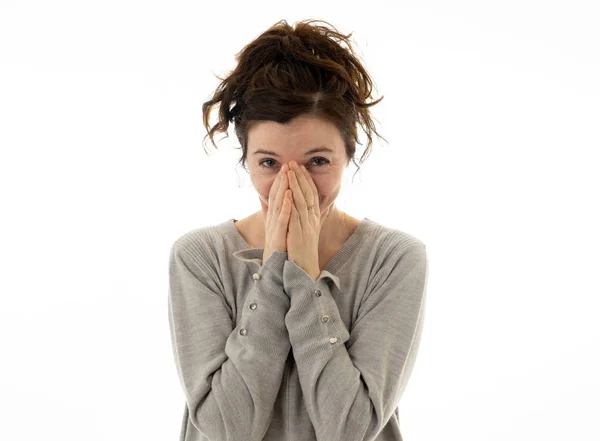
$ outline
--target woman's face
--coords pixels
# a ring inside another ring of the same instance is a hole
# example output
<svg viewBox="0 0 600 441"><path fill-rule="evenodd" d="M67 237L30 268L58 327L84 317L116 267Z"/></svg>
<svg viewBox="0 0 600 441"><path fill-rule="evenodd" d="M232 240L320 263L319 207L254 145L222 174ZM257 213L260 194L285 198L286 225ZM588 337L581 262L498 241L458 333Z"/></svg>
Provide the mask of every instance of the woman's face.
<svg viewBox="0 0 600 441"><path fill-rule="evenodd" d="M336 126L328 121L316 117L303 115L294 119L285 125L270 121L262 121L251 128L248 133L248 140L247 163L252 183L256 189L261 202L268 207L270 189L282 166L294 160L300 165L304 165L309 174L312 178L318 191L320 210L322 214L332 206L340 191L343 170L349 163L342 138ZM329 149L320 151L310 151L320 148Z"/></svg>

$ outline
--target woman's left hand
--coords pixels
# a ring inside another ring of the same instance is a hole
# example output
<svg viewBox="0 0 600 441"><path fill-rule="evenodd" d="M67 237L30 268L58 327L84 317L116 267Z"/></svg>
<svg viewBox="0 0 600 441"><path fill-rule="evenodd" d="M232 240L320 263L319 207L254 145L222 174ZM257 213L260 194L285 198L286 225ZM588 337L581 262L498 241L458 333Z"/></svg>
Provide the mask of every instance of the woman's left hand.
<svg viewBox="0 0 600 441"><path fill-rule="evenodd" d="M312 178L304 166L300 167L293 160L290 164L292 169L288 173L289 184L292 194L291 215L288 228L287 243L288 260L292 260L310 276L315 281L320 276L319 257L319 239L321 227L326 217L321 218L317 188Z"/></svg>

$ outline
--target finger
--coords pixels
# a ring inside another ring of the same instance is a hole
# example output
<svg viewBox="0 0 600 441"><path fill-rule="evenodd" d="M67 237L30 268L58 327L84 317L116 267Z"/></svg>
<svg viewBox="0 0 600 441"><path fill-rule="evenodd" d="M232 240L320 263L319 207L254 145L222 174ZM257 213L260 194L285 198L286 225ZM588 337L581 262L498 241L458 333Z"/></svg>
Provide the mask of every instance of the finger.
<svg viewBox="0 0 600 441"><path fill-rule="evenodd" d="M287 188L283 196L283 203L280 215L278 219L278 226L279 232L283 232L287 233L289 222L291 210L291 202L289 198Z"/></svg>
<svg viewBox="0 0 600 441"><path fill-rule="evenodd" d="M284 194L288 187L287 182L287 178L284 172L279 174L281 175L277 178L280 180L279 188L278 186L274 211L278 216L281 211L284 199Z"/></svg>
<svg viewBox="0 0 600 441"><path fill-rule="evenodd" d="M288 175L290 180L290 186L292 190L294 200L295 208L299 214L299 218L300 226L303 230L309 225L309 219L306 200L305 199L299 184L295 171L292 170ZM294 214L291 215L294 217Z"/></svg>
<svg viewBox="0 0 600 441"><path fill-rule="evenodd" d="M272 214L272 221L275 222L275 226L276 234L279 236L287 231L287 226L285 209L284 204L285 201L284 198L285 193L288 187L287 182L287 178L285 174L285 170L281 170L278 174L278 180L280 180L280 183L278 187L276 197L273 205Z"/></svg>
<svg viewBox="0 0 600 441"><path fill-rule="evenodd" d="M314 206L314 212L320 217L319 194L315 182L310 174L303 165L301 168L302 172L303 182L305 182L305 187L310 188L309 196L305 192L307 207Z"/></svg>
<svg viewBox="0 0 600 441"><path fill-rule="evenodd" d="M278 173L273 182L269 191L268 202L268 212L266 220L265 218L266 225L269 225L272 218L276 199L278 194L277 192L281 184L280 174Z"/></svg>
<svg viewBox="0 0 600 441"><path fill-rule="evenodd" d="M278 173L273 182L270 188L268 202L269 200L269 206L270 206L275 202L277 194L278 188L279 188L282 181L281 180L281 173Z"/></svg>
<svg viewBox="0 0 600 441"><path fill-rule="evenodd" d="M298 184L302 190L302 193L306 202L306 206L309 207L313 206L315 202L316 188L312 178L304 166L297 168L296 180L298 181Z"/></svg>
<svg viewBox="0 0 600 441"><path fill-rule="evenodd" d="M290 212L289 230L291 234L297 235L301 234L301 231L299 215L298 211L294 203L291 203Z"/></svg>

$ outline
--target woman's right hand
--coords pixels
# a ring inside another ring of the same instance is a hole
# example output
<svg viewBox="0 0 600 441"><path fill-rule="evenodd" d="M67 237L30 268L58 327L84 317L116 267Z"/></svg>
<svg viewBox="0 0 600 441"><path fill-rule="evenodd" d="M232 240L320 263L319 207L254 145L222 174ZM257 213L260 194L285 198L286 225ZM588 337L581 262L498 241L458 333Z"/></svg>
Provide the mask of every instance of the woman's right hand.
<svg viewBox="0 0 600 441"><path fill-rule="evenodd" d="M268 207L261 200L261 204L265 221L265 246L263 254L263 265L274 251L287 251L287 233L291 211L291 190L289 190L287 174L289 168L286 163L282 167L270 189Z"/></svg>

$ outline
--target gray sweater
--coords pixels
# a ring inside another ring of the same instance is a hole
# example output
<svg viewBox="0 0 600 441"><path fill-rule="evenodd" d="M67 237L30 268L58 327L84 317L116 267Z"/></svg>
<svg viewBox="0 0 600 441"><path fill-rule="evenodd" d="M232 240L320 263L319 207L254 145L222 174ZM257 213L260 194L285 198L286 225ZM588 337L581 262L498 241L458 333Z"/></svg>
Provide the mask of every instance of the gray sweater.
<svg viewBox="0 0 600 441"><path fill-rule="evenodd" d="M359 225L315 281L293 261L287 260L287 252L276 251L263 263L263 249L249 247L234 225L234 218L216 225L194 229L180 236L172 245L169 261L168 315L175 366L186 399L179 441L402 441L397 407L414 366L423 327L428 266L425 246L418 238L363 217Z"/></svg>

